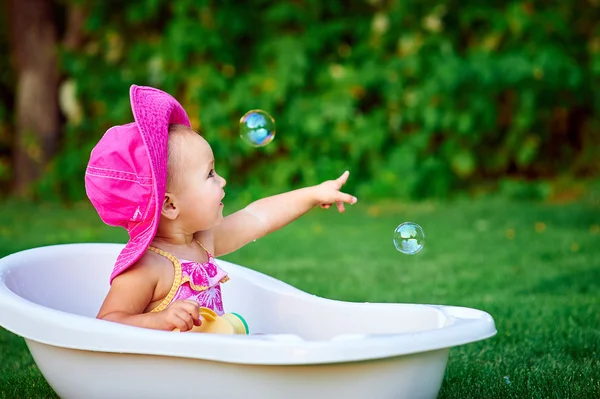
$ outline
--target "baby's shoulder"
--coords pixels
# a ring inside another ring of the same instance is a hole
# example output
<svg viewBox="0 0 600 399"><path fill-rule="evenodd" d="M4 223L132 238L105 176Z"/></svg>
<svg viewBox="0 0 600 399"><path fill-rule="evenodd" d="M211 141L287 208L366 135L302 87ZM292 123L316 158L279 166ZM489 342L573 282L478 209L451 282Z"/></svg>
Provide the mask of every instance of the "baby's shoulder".
<svg viewBox="0 0 600 399"><path fill-rule="evenodd" d="M173 266L170 260L165 257L151 251L146 251L140 259L139 259L132 265L131 270L138 273L148 276L156 278L157 280L161 278L166 271L172 270Z"/></svg>

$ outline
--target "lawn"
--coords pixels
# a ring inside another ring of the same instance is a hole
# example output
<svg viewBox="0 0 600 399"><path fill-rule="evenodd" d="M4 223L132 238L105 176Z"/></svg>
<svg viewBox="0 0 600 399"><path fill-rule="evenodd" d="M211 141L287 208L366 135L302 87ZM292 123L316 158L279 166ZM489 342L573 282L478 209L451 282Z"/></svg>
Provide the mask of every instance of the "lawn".
<svg viewBox="0 0 600 399"><path fill-rule="evenodd" d="M466 306L488 311L495 318L498 335L488 340L452 349L440 398L573 398L600 397L600 195L591 195L567 204L520 202L499 198L411 204L402 202L357 203L342 215L334 211L315 210L291 225L224 258L260 270L315 295L351 301L425 303ZM124 231L104 226L89 205L81 204L68 208L49 204L37 205L12 202L0 204L0 257L27 248L57 243L78 242L124 242ZM45 398L54 396L32 360L22 339L0 328L0 398ZM391 241L393 229L404 220L419 223L426 233L424 250L413 257L396 251Z"/></svg>

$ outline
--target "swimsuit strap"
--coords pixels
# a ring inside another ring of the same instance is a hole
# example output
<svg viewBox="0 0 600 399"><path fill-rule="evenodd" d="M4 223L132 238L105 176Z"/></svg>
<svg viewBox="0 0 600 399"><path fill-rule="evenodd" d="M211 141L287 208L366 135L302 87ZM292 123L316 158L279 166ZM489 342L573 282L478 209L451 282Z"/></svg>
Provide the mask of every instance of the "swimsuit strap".
<svg viewBox="0 0 600 399"><path fill-rule="evenodd" d="M175 273L173 283L169 292L165 298L157 306L153 308L150 312L159 312L167 308L177 292L177 291L182 283L182 269L181 264L177 258L168 252L152 246L149 246L148 249L156 253L165 257L170 260L173 264Z"/></svg>
<svg viewBox="0 0 600 399"><path fill-rule="evenodd" d="M195 239L194 240L204 249L208 256L210 256L210 253L199 240Z"/></svg>

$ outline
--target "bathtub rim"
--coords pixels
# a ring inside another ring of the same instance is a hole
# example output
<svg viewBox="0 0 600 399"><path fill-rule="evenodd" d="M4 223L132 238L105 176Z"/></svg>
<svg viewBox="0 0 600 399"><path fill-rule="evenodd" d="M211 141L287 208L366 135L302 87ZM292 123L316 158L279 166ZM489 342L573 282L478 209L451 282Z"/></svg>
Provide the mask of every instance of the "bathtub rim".
<svg viewBox="0 0 600 399"><path fill-rule="evenodd" d="M134 327L74 314L46 307L22 298L8 288L5 283L5 272L20 261L44 251L86 251L101 246L109 250L121 249L124 244L90 243L72 243L37 247L17 252L0 259L0 326L24 338L44 344L72 349L116 353L144 354L193 358L232 363L263 365L300 365L357 362L414 354L458 346L490 338L497 333L493 318L486 312L471 308L440 305L372 303L371 305L390 306L410 306L434 308L444 313L454 323L437 329L411 333L349 336L323 341L305 340L291 334L273 334L261 336L227 336L208 334L177 334ZM308 296L324 301L343 304L354 303L317 297L264 274L230 262L217 260L226 266L233 265L249 277L269 279L281 294Z"/></svg>

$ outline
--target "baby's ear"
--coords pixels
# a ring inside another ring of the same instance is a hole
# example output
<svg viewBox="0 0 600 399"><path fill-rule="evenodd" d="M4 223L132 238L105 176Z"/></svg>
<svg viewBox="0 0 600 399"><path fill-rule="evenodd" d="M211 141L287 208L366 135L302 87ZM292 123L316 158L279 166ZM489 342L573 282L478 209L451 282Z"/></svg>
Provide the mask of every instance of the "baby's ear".
<svg viewBox="0 0 600 399"><path fill-rule="evenodd" d="M168 219L172 220L176 219L179 213L179 210L175 203L175 196L169 193L166 193L164 199L162 206L161 212L162 216L166 217Z"/></svg>

